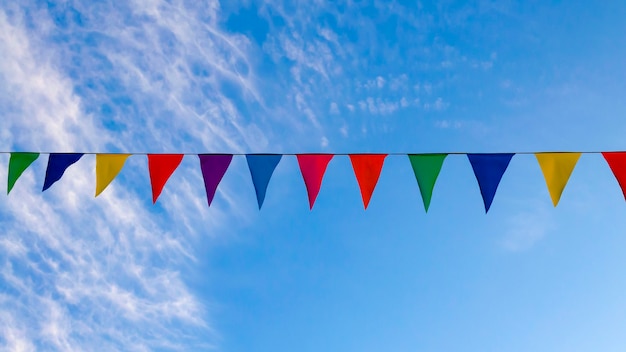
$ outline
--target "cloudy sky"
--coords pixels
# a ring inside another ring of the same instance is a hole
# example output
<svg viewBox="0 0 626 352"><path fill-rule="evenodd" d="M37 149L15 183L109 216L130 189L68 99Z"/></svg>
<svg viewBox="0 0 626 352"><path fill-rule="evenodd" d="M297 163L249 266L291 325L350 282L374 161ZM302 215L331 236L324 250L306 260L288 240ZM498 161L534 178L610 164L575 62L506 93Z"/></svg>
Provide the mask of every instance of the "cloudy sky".
<svg viewBox="0 0 626 352"><path fill-rule="evenodd" d="M45 153L22 176L9 196L0 197L0 349L10 351L60 350L191 351L623 351L626 345L623 329L626 320L625 201L617 183L600 154L583 154L557 208L553 207L539 166L533 155L515 155L487 215L469 162L463 154L446 158L427 215L407 157L389 155L368 209L364 210L349 158L337 155L330 163L316 204L311 212L295 156L285 156L273 175L262 210L258 209L245 157L236 155L209 209L197 157L188 154L153 206L145 154L133 156L111 186L95 199L94 155L86 155L46 192L41 193L47 158ZM587 2L501 1L396 1L346 2L133 0L129 1L19 1L0 1L0 152L0 179L7 179L8 152L239 153L352 153L598 151L626 149L626 70L626 4L622 1Z"/></svg>

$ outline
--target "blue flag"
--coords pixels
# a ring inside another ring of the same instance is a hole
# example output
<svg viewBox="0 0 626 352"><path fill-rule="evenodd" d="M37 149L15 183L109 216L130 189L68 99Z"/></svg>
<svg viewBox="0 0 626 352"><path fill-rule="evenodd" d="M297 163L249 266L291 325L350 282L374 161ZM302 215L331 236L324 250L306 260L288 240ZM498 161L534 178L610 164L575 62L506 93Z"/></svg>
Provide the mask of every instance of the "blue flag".
<svg viewBox="0 0 626 352"><path fill-rule="evenodd" d="M472 166L476 178L478 182L485 207L486 213L489 210L501 179L509 164L514 154L511 153L503 154L466 154Z"/></svg>
<svg viewBox="0 0 626 352"><path fill-rule="evenodd" d="M246 157L256 194L258 203L260 210L263 203L269 182L274 171L281 159L283 155L269 154L248 154Z"/></svg>
<svg viewBox="0 0 626 352"><path fill-rule="evenodd" d="M51 153L49 156L44 183L43 187L42 192L47 190L49 188L56 182L60 180L67 168L78 161L84 154L82 153Z"/></svg>

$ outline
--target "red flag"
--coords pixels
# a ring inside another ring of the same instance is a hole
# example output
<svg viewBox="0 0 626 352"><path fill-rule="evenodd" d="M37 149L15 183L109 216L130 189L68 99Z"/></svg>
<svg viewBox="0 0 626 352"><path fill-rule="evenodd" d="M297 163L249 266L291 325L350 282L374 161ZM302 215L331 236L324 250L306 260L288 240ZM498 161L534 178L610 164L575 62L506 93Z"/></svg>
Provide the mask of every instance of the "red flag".
<svg viewBox="0 0 626 352"><path fill-rule="evenodd" d="M602 154L611 169L619 184L622 190L623 194L626 200L626 152L603 152Z"/></svg>
<svg viewBox="0 0 626 352"><path fill-rule="evenodd" d="M176 169L180 164L184 156L183 154L148 154L148 165L151 183L153 198L153 203L155 203L162 191L165 184Z"/></svg>
<svg viewBox="0 0 626 352"><path fill-rule="evenodd" d="M367 209L370 199L377 183L387 154L359 154L357 155L350 155L350 159L359 185L365 209Z"/></svg>
<svg viewBox="0 0 626 352"><path fill-rule="evenodd" d="M312 209L317 196L320 190L322 181L329 162L330 162L334 155L329 154L299 154L297 158L299 165L307 190L309 201L310 209Z"/></svg>

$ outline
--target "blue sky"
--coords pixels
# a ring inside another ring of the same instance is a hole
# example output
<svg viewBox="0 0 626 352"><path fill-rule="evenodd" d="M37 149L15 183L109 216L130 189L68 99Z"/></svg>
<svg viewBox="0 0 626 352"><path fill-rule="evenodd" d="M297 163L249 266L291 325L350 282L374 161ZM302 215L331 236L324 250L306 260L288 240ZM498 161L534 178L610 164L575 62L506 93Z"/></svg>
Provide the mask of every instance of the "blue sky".
<svg viewBox="0 0 626 352"><path fill-rule="evenodd" d="M327 351L624 351L623 326L626 316L626 280L622 274L626 204L615 179L599 154L583 154L557 208L553 208L539 166L532 155L514 156L487 216L469 162L463 154L447 157L426 215L407 157L390 155L366 212L347 156L332 159L314 209L310 211L295 156L283 157L270 183L263 208L259 212L244 157L235 156L211 206L207 208L198 159L188 155L169 181L156 205L152 204L145 156L132 156L114 183L95 199L94 156L84 156L49 190L41 194L46 155L25 172L9 196L0 199L0 349L12 351L58 350ZM375 2L189 1L135 0L126 2L21 1L0 3L0 146L2 151L184 153L512 152L558 150L592 151L624 150L626 75L622 65L626 56L626 3L490 1ZM8 154L0 155L0 165L8 165ZM7 167L0 167L0 179L6 179Z"/></svg>

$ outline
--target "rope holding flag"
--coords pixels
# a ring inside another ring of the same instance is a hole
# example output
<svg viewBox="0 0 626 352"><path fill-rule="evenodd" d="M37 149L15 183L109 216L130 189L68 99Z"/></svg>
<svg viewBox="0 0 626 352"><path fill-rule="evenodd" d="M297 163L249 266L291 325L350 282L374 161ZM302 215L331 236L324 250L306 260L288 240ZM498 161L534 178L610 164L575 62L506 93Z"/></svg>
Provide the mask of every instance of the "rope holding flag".
<svg viewBox="0 0 626 352"><path fill-rule="evenodd" d="M312 210L320 191L329 164L335 156L348 156L357 181L364 208L367 209L380 177L387 155L408 157L420 191L425 211L429 211L434 188L444 162L449 155L463 155L468 158L479 187L486 213L489 211L500 183L513 157L517 154L534 155L541 169L552 203L556 207L582 154L602 154L618 183L626 201L626 151L584 152L528 152L524 151L515 153L465 153L461 152L412 154L398 153L347 153L255 154L232 153L228 154L208 153L202 154L98 153L8 152L0 151L0 154L10 154L7 177L7 196L11 192L20 176L43 154L48 154L48 159L42 191L45 191L62 178L69 167L80 160L86 154L95 155L95 197L99 196L118 175L131 155L143 155L147 157L153 204L160 197L165 185L181 163L185 155L198 155L204 183L208 206L210 207L215 196L217 189L229 167L234 156L245 156L253 184L259 209L263 206L270 181L276 168L284 155L295 156L306 188L310 209Z"/></svg>

